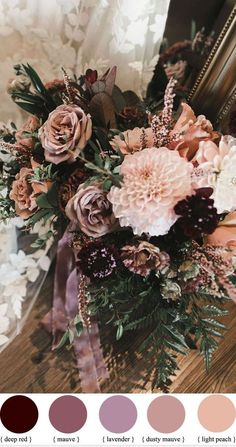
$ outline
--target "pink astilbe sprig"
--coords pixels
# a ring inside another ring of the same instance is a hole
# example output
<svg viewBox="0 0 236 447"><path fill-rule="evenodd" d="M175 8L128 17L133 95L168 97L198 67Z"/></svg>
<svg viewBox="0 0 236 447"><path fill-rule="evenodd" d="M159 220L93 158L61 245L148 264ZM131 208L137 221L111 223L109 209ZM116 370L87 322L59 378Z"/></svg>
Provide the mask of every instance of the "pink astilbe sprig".
<svg viewBox="0 0 236 447"><path fill-rule="evenodd" d="M68 95L64 95L64 97L65 103L70 104L76 103L75 102L76 96L76 92L74 88L73 89L72 81L70 77L64 68L62 66L63 78L64 82L67 94Z"/></svg>
<svg viewBox="0 0 236 447"><path fill-rule="evenodd" d="M3 150L11 154L15 154L16 153L21 149L20 146L14 143L9 143L2 140L0 140L0 150Z"/></svg>
<svg viewBox="0 0 236 447"><path fill-rule="evenodd" d="M16 158L19 163L21 167L28 166L30 165L30 161L31 153L25 148L21 146L16 143L11 143L0 140L0 151L2 150L7 152L10 155Z"/></svg>
<svg viewBox="0 0 236 447"><path fill-rule="evenodd" d="M90 316L88 312L88 298L87 291L88 279L85 275L81 274L78 286L78 310L81 322L86 327L91 327L91 320Z"/></svg>
<svg viewBox="0 0 236 447"><path fill-rule="evenodd" d="M186 291L188 292L200 290L204 291L219 298L224 298L224 291L234 301L236 302L236 290L229 278L234 272L234 267L232 261L232 257L228 256L230 252L222 247L208 245L200 246L197 242L193 241L192 244L192 249L188 252L187 259L198 265L199 271L198 275L192 281L188 281L186 285Z"/></svg>
<svg viewBox="0 0 236 447"><path fill-rule="evenodd" d="M140 145L141 149L145 149L146 148L148 143L147 142L147 137L145 131L145 130L143 127L142 130L140 137Z"/></svg>
<svg viewBox="0 0 236 447"><path fill-rule="evenodd" d="M175 94L174 89L178 81L173 78L171 78L168 83L165 91L164 100L164 107L161 113L158 115L155 114L152 118L151 123L151 127L153 132L154 142L154 146L157 147L167 146L170 142L179 138L181 136L178 134L170 135L172 124L172 120L174 100Z"/></svg>

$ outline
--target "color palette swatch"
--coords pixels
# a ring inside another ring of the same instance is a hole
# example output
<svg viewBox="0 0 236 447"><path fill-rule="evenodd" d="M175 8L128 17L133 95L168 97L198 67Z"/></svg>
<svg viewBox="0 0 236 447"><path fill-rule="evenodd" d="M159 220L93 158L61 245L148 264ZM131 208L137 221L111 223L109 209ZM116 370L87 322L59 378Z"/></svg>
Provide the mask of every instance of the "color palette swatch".
<svg viewBox="0 0 236 447"><path fill-rule="evenodd" d="M133 445L160 445L164 446L183 445L222 446L231 445L236 446L235 422L236 414L236 395L160 395L154 396L150 394L118 395L93 394L79 395L36 394L30 395L0 396L0 443L5 446L20 445L50 446L55 444L68 446L78 444L89 446L108 445L118 445L122 446Z"/></svg>
<svg viewBox="0 0 236 447"><path fill-rule="evenodd" d="M124 433L128 431L135 425L137 418L137 409L132 400L127 397L117 395L119 396L112 396L105 400L100 408L99 415L100 421L104 428L109 431L115 433Z"/></svg>
<svg viewBox="0 0 236 447"><path fill-rule="evenodd" d="M234 424L235 420L235 406L230 399L223 395L212 395L205 398L201 403L198 410L198 416L199 420L203 427L212 432L222 432L230 428Z"/></svg>
<svg viewBox="0 0 236 447"><path fill-rule="evenodd" d="M26 396L17 395L11 397L4 402L1 408L1 421L5 428L9 431L16 433L24 433L29 431L36 425L38 418L38 409L36 405L33 400Z"/></svg>
<svg viewBox="0 0 236 447"><path fill-rule="evenodd" d="M172 433L179 429L183 425L185 418L185 410L183 405L180 400L175 397L171 396L160 396L151 402L148 409L148 420L153 429L161 433Z"/></svg>
<svg viewBox="0 0 236 447"><path fill-rule="evenodd" d="M49 418L51 423L55 429L63 433L74 433L80 430L84 425L86 421L87 417L87 410L84 403L78 398L70 395L66 395L58 398L52 404L49 411Z"/></svg>

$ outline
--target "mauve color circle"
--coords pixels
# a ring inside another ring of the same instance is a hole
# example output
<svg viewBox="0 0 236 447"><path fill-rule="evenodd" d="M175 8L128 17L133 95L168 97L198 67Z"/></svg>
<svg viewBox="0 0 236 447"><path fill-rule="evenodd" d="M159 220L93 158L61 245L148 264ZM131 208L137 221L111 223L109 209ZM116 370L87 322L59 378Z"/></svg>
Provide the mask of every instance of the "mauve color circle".
<svg viewBox="0 0 236 447"><path fill-rule="evenodd" d="M73 433L80 430L84 425L87 419L87 410L83 402L78 398L74 396L66 395L67 396L62 396L56 399L52 404L49 411L49 418L52 425L55 429L63 433Z"/></svg>
<svg viewBox="0 0 236 447"><path fill-rule="evenodd" d="M34 427L37 422L38 418L38 410L36 404L29 398L25 396L21 395L15 395L6 400L2 405L0 415L1 421L5 428L10 431L14 433L24 433L30 431Z"/></svg>
<svg viewBox="0 0 236 447"><path fill-rule="evenodd" d="M132 401L128 398L124 396L117 395L108 398L104 401L100 408L99 415L101 423L105 429L113 433L122 433L126 432L131 429L134 425L137 419L137 411L136 407Z"/></svg>
<svg viewBox="0 0 236 447"><path fill-rule="evenodd" d="M232 401L227 397L223 395L211 395L203 399L200 405L198 411L198 418L201 425L207 430L211 432L222 432L228 429L232 426L235 421L236 413L235 407Z"/></svg>
<svg viewBox="0 0 236 447"><path fill-rule="evenodd" d="M160 396L152 401L148 408L147 414L149 423L152 427L152 428L161 433L170 433L174 432L180 428L183 424L185 419L185 410L183 405L180 400L172 396Z"/></svg>

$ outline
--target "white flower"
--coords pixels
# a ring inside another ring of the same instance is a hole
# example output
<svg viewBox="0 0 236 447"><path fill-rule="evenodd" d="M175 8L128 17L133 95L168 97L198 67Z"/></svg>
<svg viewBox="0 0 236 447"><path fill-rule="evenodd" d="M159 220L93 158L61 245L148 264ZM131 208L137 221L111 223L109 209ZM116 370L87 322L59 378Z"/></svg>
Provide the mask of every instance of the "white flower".
<svg viewBox="0 0 236 447"><path fill-rule="evenodd" d="M39 268L33 267L28 269L27 270L27 277L30 282L35 282L38 277L40 272L39 273Z"/></svg>
<svg viewBox="0 0 236 447"><path fill-rule="evenodd" d="M198 165L195 171L196 176L195 177L196 186L201 187L208 186L213 188L212 198L219 214L236 210L236 139L230 136L223 136L220 141L219 147L211 141L202 141L193 161L197 161Z"/></svg>
<svg viewBox="0 0 236 447"><path fill-rule="evenodd" d="M8 285L8 287L5 287L3 294L4 297L10 297L17 293L19 295L22 297L25 297L27 292L27 286L26 288L27 283L24 277L20 277L19 280L18 280L13 283Z"/></svg>
<svg viewBox="0 0 236 447"><path fill-rule="evenodd" d="M2 303L4 304L0 304L0 346L4 344L8 341L8 337L4 334L8 331L9 327L9 320L7 316L6 317L7 309L7 303Z"/></svg>
<svg viewBox="0 0 236 447"><path fill-rule="evenodd" d="M218 213L232 212L236 210L236 151L233 160L227 162L222 170L219 174L212 197L213 197L215 206L217 209Z"/></svg>
<svg viewBox="0 0 236 447"><path fill-rule="evenodd" d="M0 285L5 286L7 286L17 280L20 276L20 275L19 271L15 270L11 264L7 263L0 265Z"/></svg>
<svg viewBox="0 0 236 447"><path fill-rule="evenodd" d="M24 300L23 296L20 293L14 292L12 296L11 297L11 301L12 309L14 313L15 316L19 319L21 318L22 314L22 303Z"/></svg>
<svg viewBox="0 0 236 447"><path fill-rule="evenodd" d="M39 263L40 268L44 271L48 271L48 270L50 266L50 258L47 256L42 256L39 260L38 265Z"/></svg>

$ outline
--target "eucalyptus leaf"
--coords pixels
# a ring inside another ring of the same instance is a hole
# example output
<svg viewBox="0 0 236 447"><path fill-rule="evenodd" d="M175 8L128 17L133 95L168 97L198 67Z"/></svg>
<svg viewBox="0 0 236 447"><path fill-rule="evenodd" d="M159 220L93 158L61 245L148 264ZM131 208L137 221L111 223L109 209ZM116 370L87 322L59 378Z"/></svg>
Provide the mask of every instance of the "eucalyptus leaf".
<svg viewBox="0 0 236 447"><path fill-rule="evenodd" d="M102 187L104 192L106 192L110 191L111 187L113 183L112 180L108 179L106 179L103 183Z"/></svg>
<svg viewBox="0 0 236 447"><path fill-rule="evenodd" d="M69 340L69 330L67 330L63 335L60 341L56 347L54 348L57 349L61 349Z"/></svg>
<svg viewBox="0 0 236 447"><path fill-rule="evenodd" d="M119 324L118 329L117 327L116 338L118 340L120 340L124 332L124 328L122 324Z"/></svg>
<svg viewBox="0 0 236 447"><path fill-rule="evenodd" d="M75 327L76 329L76 333L78 337L82 334L83 330L83 325L81 321L77 323L76 323Z"/></svg>
<svg viewBox="0 0 236 447"><path fill-rule="evenodd" d="M73 333L72 329L69 328L68 330L69 340L70 344L72 344L74 340L74 331Z"/></svg>
<svg viewBox="0 0 236 447"><path fill-rule="evenodd" d="M51 203L49 202L48 197L46 193L42 193L36 197L36 202L39 207L39 208L46 209L52 209L53 207Z"/></svg>

